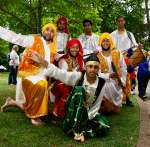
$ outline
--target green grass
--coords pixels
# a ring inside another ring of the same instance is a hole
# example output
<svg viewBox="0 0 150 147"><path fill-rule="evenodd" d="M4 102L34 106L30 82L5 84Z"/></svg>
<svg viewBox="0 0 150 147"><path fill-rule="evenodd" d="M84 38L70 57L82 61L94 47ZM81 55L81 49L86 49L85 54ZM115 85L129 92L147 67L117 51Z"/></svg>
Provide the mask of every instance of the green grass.
<svg viewBox="0 0 150 147"><path fill-rule="evenodd" d="M12 108L8 109L6 113L0 113L0 147L81 147L79 146L86 147L134 147L137 143L139 128L139 107L137 103L135 98L133 99L134 101L135 107L131 108L124 106L123 107L120 113L118 114L109 115L108 117L112 124L110 130L107 137L99 138L89 139L82 143L76 142L71 138L65 135L62 130L60 126L55 126L49 122L44 126L37 127L32 125L29 120L25 117L24 113L19 110L20 109ZM7 73L0 73L0 107L4 102L5 101L4 97L9 96L15 96L15 88L7 85Z"/></svg>

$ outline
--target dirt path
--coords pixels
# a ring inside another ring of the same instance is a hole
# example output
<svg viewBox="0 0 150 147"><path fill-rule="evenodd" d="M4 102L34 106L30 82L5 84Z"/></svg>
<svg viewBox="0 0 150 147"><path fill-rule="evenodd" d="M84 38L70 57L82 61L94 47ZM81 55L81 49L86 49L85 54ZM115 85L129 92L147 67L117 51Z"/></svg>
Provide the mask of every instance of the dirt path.
<svg viewBox="0 0 150 147"><path fill-rule="evenodd" d="M146 101L142 101L141 99L137 97L138 102L140 107L140 127L139 138L138 142L137 147L150 147L150 81L147 88L147 92L148 98ZM136 96L138 92L137 93L137 88L136 91Z"/></svg>

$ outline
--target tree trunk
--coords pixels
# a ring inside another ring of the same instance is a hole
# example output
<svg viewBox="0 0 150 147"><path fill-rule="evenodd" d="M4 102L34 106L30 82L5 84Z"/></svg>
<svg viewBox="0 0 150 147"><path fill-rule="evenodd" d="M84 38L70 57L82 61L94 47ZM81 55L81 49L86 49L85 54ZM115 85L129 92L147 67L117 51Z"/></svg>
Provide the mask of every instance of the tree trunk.
<svg viewBox="0 0 150 147"><path fill-rule="evenodd" d="M148 33L149 35L148 39L150 42L150 15L149 14L150 8L148 8L148 0L145 0L145 8L146 12L147 22Z"/></svg>
<svg viewBox="0 0 150 147"><path fill-rule="evenodd" d="M40 34L41 33L41 29L42 17L42 5L41 0L38 0L38 4L37 15L37 33Z"/></svg>
<svg viewBox="0 0 150 147"><path fill-rule="evenodd" d="M30 33L35 34L39 33L38 32L37 30L36 19L33 7L31 6L33 5L32 0L29 0L29 22L30 28L29 29Z"/></svg>

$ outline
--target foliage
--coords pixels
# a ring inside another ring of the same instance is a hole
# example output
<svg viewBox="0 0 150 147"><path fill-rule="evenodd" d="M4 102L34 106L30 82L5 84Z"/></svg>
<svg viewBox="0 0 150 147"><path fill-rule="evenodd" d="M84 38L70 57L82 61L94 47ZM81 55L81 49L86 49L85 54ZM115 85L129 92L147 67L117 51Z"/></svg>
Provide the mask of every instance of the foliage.
<svg viewBox="0 0 150 147"><path fill-rule="evenodd" d="M41 27L45 24L49 22L55 23L58 18L63 15L63 16L67 17L69 24L69 30L72 37L78 37L83 31L82 21L87 18L93 21L93 31L99 34L102 32L111 32L116 29L115 19L119 15L125 15L127 24L126 28L130 31L134 33L138 42L142 40L143 42L147 41L145 39L147 36L145 28L143 24L144 15L144 11L142 5L143 0L106 0L108 1L102 0L45 0L0 0L1 5L0 6L0 25L9 28L17 33L28 34L36 34L41 32ZM7 50L5 47L3 50Z"/></svg>

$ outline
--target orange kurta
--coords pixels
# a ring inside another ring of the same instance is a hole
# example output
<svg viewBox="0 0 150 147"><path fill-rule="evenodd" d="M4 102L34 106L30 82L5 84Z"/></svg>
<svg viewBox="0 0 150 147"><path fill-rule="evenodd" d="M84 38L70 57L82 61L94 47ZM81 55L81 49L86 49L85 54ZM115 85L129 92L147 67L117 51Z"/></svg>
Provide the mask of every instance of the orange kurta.
<svg viewBox="0 0 150 147"><path fill-rule="evenodd" d="M19 69L19 76L23 77L22 78L22 87L25 97L26 101L24 105L26 116L30 118L35 118L43 116L48 114L48 83L45 77L41 81L41 79L34 84L32 81L32 80L27 79L28 76L36 76L41 73L42 75L42 71L43 69L38 66L32 61L28 60L28 58L27 58L31 51L32 52L36 52L42 56L43 58L45 57L45 53L43 43L40 36L35 36L35 38L33 46L31 48L27 48L24 52L23 56ZM53 59L55 54L55 49L51 48L53 47L53 44L50 44L51 59Z"/></svg>

